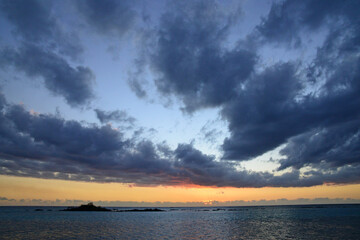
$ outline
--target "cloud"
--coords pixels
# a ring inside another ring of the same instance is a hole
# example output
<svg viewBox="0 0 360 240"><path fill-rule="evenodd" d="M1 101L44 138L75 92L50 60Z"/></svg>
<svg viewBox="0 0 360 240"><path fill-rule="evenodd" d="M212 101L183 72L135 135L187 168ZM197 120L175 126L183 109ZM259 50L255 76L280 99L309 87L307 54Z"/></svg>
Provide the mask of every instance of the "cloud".
<svg viewBox="0 0 360 240"><path fill-rule="evenodd" d="M237 8L230 12L214 1L198 1L182 3L172 3L167 11L161 15L159 24L144 34L144 51L136 63L137 71L128 82L139 97L145 97L147 92L146 79L140 79L149 71L155 75L154 84L158 92L165 97L175 96L183 103L182 111L189 113L205 108L218 108L222 118L228 123L229 136L222 144L223 155L222 160L203 153L190 144L180 144L173 150L163 144L156 144L134 132L134 138L126 139L124 133L107 125L86 124L47 114L31 114L22 106L7 103L4 97L0 97L0 139L1 173L10 175L104 182L124 182L142 185L166 185L195 184L204 186L261 187L294 187L330 184L359 183L359 142L360 94L359 21L354 9L358 9L358 1L348 1L344 5L336 1L327 3L309 1L285 1L273 4L269 13L245 39L234 39L233 27L238 23L240 12ZM72 106L81 106L88 103L94 96L92 87L93 73L89 68L81 66L73 67L65 58L73 56L65 51L73 49L66 43L70 32L61 29L51 10L51 4L37 1L2 1L1 8L21 40L19 46L0 49L0 65L13 67L17 71L22 71L30 78L42 78L47 89L56 95L60 95ZM94 1L83 1L76 3L85 21L100 33L121 36L132 26L134 15L130 3L107 1L100 6ZM325 40L313 52L314 58L305 62L300 57L294 61L283 60L264 67L261 47L273 43L287 52L293 43L299 47L304 33L310 36L320 29ZM254 172L237 169L236 161L245 161L261 155L282 145L279 170L287 170L282 175L265 172ZM106 111L95 109L97 116L101 123L112 121L133 123L133 119L121 111ZM34 4L30 11L25 11L27 4Z"/></svg>
<svg viewBox="0 0 360 240"><path fill-rule="evenodd" d="M131 1L121 1L107 0L103 1L89 0L80 0L76 2L77 8L86 21L87 24L101 34L105 34L121 36L131 29L135 20L136 12L132 8Z"/></svg>
<svg viewBox="0 0 360 240"><path fill-rule="evenodd" d="M133 142L128 139L124 139L123 134L107 125L99 127L93 125L85 126L75 121L66 121L58 116L38 114L32 114L19 105L8 105L2 107L0 131L1 135L0 139L1 145L0 149L2 174L74 180L108 182L126 182L159 184L165 181L171 163L160 158L157 153L154 145L148 141Z"/></svg>
<svg viewBox="0 0 360 240"><path fill-rule="evenodd" d="M3 66L12 66L18 71L23 71L29 78L42 77L46 88L55 95L59 95L65 98L67 103L72 106L79 106L88 103L94 96L92 88L94 81L94 75L89 68L81 66L74 68L63 58L55 53L32 44L24 44L17 49L7 48L0 50L0 61Z"/></svg>
<svg viewBox="0 0 360 240"><path fill-rule="evenodd" d="M149 42L156 47L149 47L148 60L151 67L157 76L155 83L157 90L165 96L174 95L178 96L184 104L184 110L188 112L192 112L200 108L218 106L227 101L236 95L236 90L240 83L252 73L254 65L256 61L256 55L251 51L241 47L238 47L229 51L223 48L224 41L234 23L239 15L238 9L227 16L224 11L217 11L221 7L214 2L202 1L196 1L189 3L179 3L172 6L170 11L163 14L161 18L159 27L155 30L155 40ZM132 88L138 89L139 81L131 81ZM137 67L144 68L144 64L141 60Z"/></svg>
<svg viewBox="0 0 360 240"><path fill-rule="evenodd" d="M213 121L207 121L206 124L203 125L198 134L200 137L200 139L212 145L216 145L223 134L223 132L215 127L216 123L216 122L220 120Z"/></svg>
<svg viewBox="0 0 360 240"><path fill-rule="evenodd" d="M342 27L340 36L337 26L330 30L322 46L318 48L315 57L310 65L300 69L292 64L275 65L268 68L259 75L251 79L237 98L225 105L222 111L223 117L229 121L230 138L225 139L223 146L225 158L244 160L260 155L285 143L285 147L280 153L287 158L280 161L280 170L290 167L298 169L307 166L316 166L323 161L329 164L321 166L329 168L344 166L345 168L349 165L357 169L359 162L358 136L359 132L359 107L360 99L359 90L360 68L359 49L359 42L355 40L359 38L360 34L358 30L359 23L351 22ZM336 20L328 18L328 23ZM352 11L347 17L351 16Z"/></svg>
<svg viewBox="0 0 360 240"><path fill-rule="evenodd" d="M359 9L359 2L350 0L345 2L333 1L326 2L312 1L284 1L272 3L269 13L244 39L240 39L232 46L226 43L235 39L231 31L239 16L239 11L223 12L220 6L212 2L198 1L181 5L173 5L161 16L159 26L153 31L152 48L144 54L148 59L148 63L141 62L138 66L143 70L147 65L156 76L154 83L159 93L165 96L174 96L184 104L182 110L189 113L208 107L218 108L223 119L228 123L229 137L225 138L222 145L223 155L221 159L243 161L250 160L283 145L279 170L289 169L292 173L286 177L297 180L301 174L296 171L305 167L312 167L321 174L314 176L298 184L309 185L324 181L334 181L328 174L332 171L351 171L359 168L359 138L360 96L359 19L355 9ZM305 48L317 39L324 39L317 48L313 49L308 59L295 56L295 61L286 59L264 66L264 46L274 44L286 52L294 46ZM256 179L262 179L270 185L281 184L274 178L259 174ZM207 162L216 165L216 160ZM195 169L202 173L205 169ZM302 41L307 36L310 40ZM253 185L260 181L254 180ZM322 37L317 37L319 31Z"/></svg>
<svg viewBox="0 0 360 240"><path fill-rule="evenodd" d="M138 98L143 98L147 97L147 93L143 85L147 84L139 81L138 75L133 75L128 81L129 86L131 90L135 93Z"/></svg>
<svg viewBox="0 0 360 240"><path fill-rule="evenodd" d="M26 1L20 0L11 1L5 0L0 2L0 10L10 23L11 27L9 32L4 31L4 34L14 33L14 44L2 47L0 50L0 61L3 66L13 66L16 71L21 71L25 73L29 79L39 77L43 78L45 87L53 94L64 97L67 103L73 107L77 107L88 104L94 96L93 87L94 74L88 67L82 66L72 67L72 63L68 62L67 56L74 61L78 60L83 51L77 35L74 29L67 26L61 18L54 9L58 6L53 2L48 2L33 0Z"/></svg>
<svg viewBox="0 0 360 240"><path fill-rule="evenodd" d="M288 158L281 160L280 170L289 167L299 168L309 165L318 165L322 162L327 162L320 168L327 168L351 165L358 167L359 161L359 150L357 146L359 137L359 120L360 113L358 107L360 103L359 86L360 73L359 42L360 35L358 18L354 10L359 7L359 1L347 1L343 3L336 1L325 3L313 1L305 1L304 5L298 9L297 14L292 17L294 22L292 27L287 26L296 34L300 34L302 29L309 31L321 28L328 28L328 33L322 46L317 49L316 55L310 66L305 68L306 75L302 81L308 84L308 88L318 88L317 92L306 95L293 116L296 116L298 124L294 121L292 128L302 124L303 128L287 140L288 145L280 152ZM301 1L285 1L280 7L279 16L291 15L292 8ZM280 25L286 22L273 19L270 12L268 18L263 21L263 28L268 21L273 22L274 34L282 36ZM277 42L288 41L285 37Z"/></svg>
<svg viewBox="0 0 360 240"><path fill-rule="evenodd" d="M12 202L16 202L16 200L15 199L11 199L4 197L0 197L0 201Z"/></svg>
<svg viewBox="0 0 360 240"><path fill-rule="evenodd" d="M71 57L74 59L78 57L83 51L83 49L79 42L77 35L73 32L65 32L63 27L61 27L56 18L52 13L52 3L35 0L3 0L0 4L0 9L15 28L15 33L23 38L23 40L34 44L40 43L52 49L57 49L60 53Z"/></svg>
<svg viewBox="0 0 360 240"><path fill-rule="evenodd" d="M17 33L22 35L26 38L35 41L46 38L53 34L53 29L56 24L54 19L50 15L49 10L39 2L34 0L26 1L7 1L5 0L1 2L1 9L6 15L9 20L12 21L16 28Z"/></svg>
<svg viewBox="0 0 360 240"><path fill-rule="evenodd" d="M262 19L261 23L256 28L262 39L263 43L291 43L295 45L301 45L301 34L304 32L309 32L317 30L326 25L335 25L342 20L349 21L356 21L357 17L356 9L360 6L358 1L349 0L344 2L333 0L324 2L307 0L303 1L299 0L286 0L288 1L275 2L273 3L268 15Z"/></svg>
<svg viewBox="0 0 360 240"><path fill-rule="evenodd" d="M273 149L285 142L288 137L302 131L304 127L299 116L301 116L298 111L300 107L295 98L301 88L301 85L295 74L296 70L294 64L286 63L269 67L260 74L249 79L244 85L243 90L239 92L238 96L224 106L221 113L224 118L228 120L231 136L225 139L223 146L225 159L230 159L247 160Z"/></svg>
<svg viewBox="0 0 360 240"><path fill-rule="evenodd" d="M212 129L207 129L203 127L200 131L203 136L203 140L207 142L212 144L216 144L219 136L221 136L222 132L214 128Z"/></svg>
<svg viewBox="0 0 360 240"><path fill-rule="evenodd" d="M117 111L105 111L98 109L93 110L95 111L97 117L101 123L107 123L112 121L122 123L126 123L130 125L134 125L134 122L137 120L133 117L129 116L128 115L125 111L115 110Z"/></svg>
<svg viewBox="0 0 360 240"><path fill-rule="evenodd" d="M180 144L173 150L163 144L155 144L149 140L143 138L137 139L126 139L123 133L114 129L109 125L100 126L62 119L59 115L39 114L30 113L20 105L15 105L3 102L1 106L0 123L0 174L31 177L96 182L113 182L132 183L143 186L196 184L202 186L263 187L267 186L286 187L311 186L326 183L355 183L360 181L358 174L356 174L359 169L351 167L334 169L330 172L306 172L302 175L298 170L276 176L268 172L253 172L245 170L237 170L232 162L224 161L217 161L214 156L205 154L195 148L190 144Z"/></svg>
<svg viewBox="0 0 360 240"><path fill-rule="evenodd" d="M281 150L282 154L287 156L287 158L280 161L281 165L280 169L284 169L290 166L297 168L300 168L307 164L318 164L325 161L334 167L350 164L359 164L360 160L360 128L359 130L360 122L358 119L326 128L318 129L313 130L297 136L290 139L285 148Z"/></svg>

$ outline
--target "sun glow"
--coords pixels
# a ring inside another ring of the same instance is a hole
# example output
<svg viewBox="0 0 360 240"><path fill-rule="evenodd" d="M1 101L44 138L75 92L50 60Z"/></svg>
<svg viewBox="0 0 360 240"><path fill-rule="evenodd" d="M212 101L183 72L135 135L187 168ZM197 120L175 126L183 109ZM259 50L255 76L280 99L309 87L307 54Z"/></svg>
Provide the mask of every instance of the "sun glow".
<svg viewBox="0 0 360 240"><path fill-rule="evenodd" d="M327 185L311 187L291 188L273 188L269 187L263 188L224 188L193 186L174 186L140 187L132 184L112 183L100 183L57 180L17 177L0 175L0 187L1 197L18 200L25 199L39 199L53 201L57 199L73 199L85 201L124 201L147 202L182 202L200 202L207 206L211 206L215 203L219 202L236 201L240 200L245 201L255 201L263 200L310 198L347 198L360 199L360 184L347 185L343 186L337 185Z"/></svg>

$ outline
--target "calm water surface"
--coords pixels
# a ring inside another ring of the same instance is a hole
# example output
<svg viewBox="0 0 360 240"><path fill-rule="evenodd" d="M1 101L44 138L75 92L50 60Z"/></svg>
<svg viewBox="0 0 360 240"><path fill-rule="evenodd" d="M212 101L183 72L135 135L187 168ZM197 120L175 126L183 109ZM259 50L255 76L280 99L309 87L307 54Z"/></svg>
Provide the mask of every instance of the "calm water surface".
<svg viewBox="0 0 360 240"><path fill-rule="evenodd" d="M59 210L64 208L52 207L41 207L42 211L35 211L38 207L0 207L0 239L129 239L360 239L360 205L325 205L317 206L310 206L245 207L209 208L163 208L166 212L64 212Z"/></svg>

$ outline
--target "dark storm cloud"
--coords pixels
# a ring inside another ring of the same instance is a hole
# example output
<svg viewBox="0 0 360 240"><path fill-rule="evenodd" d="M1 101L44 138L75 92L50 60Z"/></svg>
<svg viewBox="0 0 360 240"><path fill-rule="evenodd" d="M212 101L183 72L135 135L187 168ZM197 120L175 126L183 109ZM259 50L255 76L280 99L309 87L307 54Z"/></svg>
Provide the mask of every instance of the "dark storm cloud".
<svg viewBox="0 0 360 240"><path fill-rule="evenodd" d="M73 60L77 60L83 51L82 47L76 34L73 29L70 29L60 24L62 20L54 14L55 2L51 2L32 0L27 1L23 0L16 0L12 1L4 0L0 2L0 10L12 25L13 29L12 33L15 33L15 46L6 46L0 49L0 61L3 66L13 66L16 71L21 71L25 73L29 79L39 77L43 78L45 87L54 94L64 97L67 103L74 107L78 107L88 103L94 96L92 87L93 85L94 75L90 69L84 66L72 67L66 57L70 57Z"/></svg>
<svg viewBox="0 0 360 240"><path fill-rule="evenodd" d="M92 177L97 181L118 181L133 182L142 181L144 176L152 174L156 175L168 168L169 163L158 158L153 144L147 141L142 141L137 143L124 139L122 133L113 129L107 125L100 127L91 125L85 126L75 121L67 121L54 115L31 114L19 105L7 105L1 114L0 139L1 145L0 149L1 155L2 174L20 175L47 178L68 179L90 181ZM149 176L156 182L157 176Z"/></svg>
<svg viewBox="0 0 360 240"><path fill-rule="evenodd" d="M16 26L16 32L21 35L25 38L34 41L38 41L47 38L53 34L53 30L56 25L55 20L51 16L49 10L38 1L34 0L2 0L0 5L2 10L10 21Z"/></svg>
<svg viewBox="0 0 360 240"><path fill-rule="evenodd" d="M213 156L204 154L189 144L180 144L174 152L177 160L175 163L176 168L182 169L181 173L183 178L189 183L200 185L225 187L223 186L246 187L261 187L267 184L265 178L273 175L265 173L253 173L246 171L236 171L234 167L228 162L220 162L214 161L215 157Z"/></svg>
<svg viewBox="0 0 360 240"><path fill-rule="evenodd" d="M294 26L286 26L296 34L300 34L300 29L311 30L328 27L329 32L322 46L317 49L317 54L311 65L306 69L307 73L305 80L316 86L321 86L316 94L306 96L297 114L302 118L298 118L306 127L288 140L288 145L280 152L288 158L281 161L280 169L291 167L300 168L307 165L315 165L325 161L327 166L321 168L326 168L350 165L358 168L360 159L359 149L360 87L360 60L359 56L360 42L360 19L356 9L360 7L359 1L329 1L325 2L317 1L286 1L280 5L279 16L292 16L290 8L299 4L303 4L292 18ZM268 26L275 36L281 36L281 25L286 23L278 19L274 19L270 12L268 18L263 21L263 28L267 23L272 22L272 27ZM284 38L278 42L290 40Z"/></svg>
<svg viewBox="0 0 360 240"><path fill-rule="evenodd" d="M107 123L113 121L113 122L126 123L133 125L136 120L136 119L128 115L127 112L118 110L114 111L105 111L98 109L93 110L95 111L97 117L101 123Z"/></svg>
<svg viewBox="0 0 360 240"><path fill-rule="evenodd" d="M104 182L126 182L141 185L173 185L194 184L205 186L259 187L272 186L283 187L310 186L323 184L325 181L331 183L340 183L359 182L358 169L342 167L331 172L307 172L305 177L300 175L299 171L294 171L277 176L267 172L252 172L245 170L236 170L234 164L226 161L216 161L214 156L204 154L189 144L179 144L175 150L170 149L166 144L155 145L151 141L144 139L137 141L133 139L126 139L122 133L108 125L100 126L81 123L75 121L65 120L58 116L44 114L30 113L22 106L2 102L0 116L0 173L5 175L26 176L41 178Z"/></svg>
<svg viewBox="0 0 360 240"><path fill-rule="evenodd" d="M236 89L241 82L248 77L253 70L254 64L256 61L256 56L253 52L241 47L238 47L229 51L223 48L225 38L228 36L229 30L236 21L240 11L235 11L229 15L225 15L225 12L218 11L219 7L216 2L202 1L190 2L173 4L170 11L165 13L161 18L159 27L156 30L156 38L149 44L155 44L155 47L149 46L150 51L148 57L152 68L158 76L155 82L157 89L165 96L173 94L179 97L185 105L184 110L188 112L194 111L200 108L218 106L227 101L236 95ZM139 81L134 80L131 86L137 90ZM143 63L138 66L144 68Z"/></svg>
<svg viewBox="0 0 360 240"><path fill-rule="evenodd" d="M263 124L253 127L254 119L248 119L249 123L242 123L234 112L241 111L241 108L234 108L232 112L225 108L230 120L231 137L224 142L225 155L236 157L243 159L250 156L246 156L254 147L255 151L252 156L263 153L283 143L288 143L281 152L286 158L280 161L280 170L290 167L301 168L308 165L324 171L343 166L344 175L349 174L345 179L350 179L350 175L358 178L359 174L353 173L358 169L360 160L359 147L360 89L360 67L359 48L360 44L359 17L354 15L353 9L357 8L358 3L349 1L343 4L339 1L331 2L322 8L312 6L319 1L312 1L305 4L297 13L305 16L299 18L305 23L292 28L292 32L305 26L316 28L324 21L332 27L322 46L317 49L317 54L311 65L305 69L306 77L302 76L300 83L306 84L292 95L281 101L281 105L273 109L276 104L270 103L261 111L261 116L265 118ZM301 100L296 100L296 94L302 96L299 90L313 87L318 87L318 92L304 95ZM267 109L271 110L278 120L278 125L271 116L266 116ZM330 18L334 15L343 17L339 24L335 22L340 18ZM279 21L273 27L278 30L283 22ZM281 13L291 15L285 6ZM296 78L288 77L289 81L299 82ZM320 11L317 17L313 12L314 8ZM258 106L265 106L261 103L252 108L258 110ZM325 174L321 174L322 179L330 178ZM277 98L278 93L274 92L272 97ZM285 2L284 6L288 4L296 4L293 2ZM262 149L266 144L268 142L268 149ZM250 128L251 132L247 136L246 131ZM281 43L284 39L276 40ZM276 32L282 37L281 32ZM246 147L251 150L246 152Z"/></svg>
<svg viewBox="0 0 360 240"><path fill-rule="evenodd" d="M281 165L280 169L284 169L291 166L296 168L300 168L307 164L316 164L325 161L333 166L342 166L348 164L360 164L360 122L358 119L326 128L313 130L292 138L289 141L287 145L281 152L282 154L287 156L287 159L281 160Z"/></svg>
<svg viewBox="0 0 360 240"><path fill-rule="evenodd" d="M289 141L288 148L300 149L305 146L296 140L297 144L288 139L303 133L307 138L323 130L338 129L348 125L349 121L359 118L360 114L358 108L360 101L358 81L359 77L359 63L352 61L343 63L342 67L338 66L333 75L327 78L327 84L323 86L318 95L309 95L301 96L300 92L303 88L301 80L296 76L294 67L290 64L275 65L268 69L245 84L244 91L240 92L237 98L225 105L222 111L223 117L229 121L229 129L232 135L224 141L224 158L245 160L260 155ZM358 130L355 125L351 128L346 128L350 135L355 135ZM339 164L347 164L350 162L338 157ZM304 157L302 166L307 162L312 163L309 158ZM281 151L285 155L289 157L289 151ZM347 154L356 154L348 148ZM337 141L348 142L343 137ZM317 161L325 160L318 155ZM327 140L323 139L324 145Z"/></svg>
<svg viewBox="0 0 360 240"><path fill-rule="evenodd" d="M225 139L223 146L225 159L235 159L246 160L273 149L285 142L288 137L302 131L304 127L299 118L298 112L300 108L299 104L295 101L295 97L301 88L301 86L295 74L295 67L291 64L286 63L273 66L265 70L259 75L249 79L245 84L243 89L236 98L226 104L222 110L223 117L229 121L229 128L231 136Z"/></svg>
<svg viewBox="0 0 360 240"><path fill-rule="evenodd" d="M360 180L360 176L356 173L360 168L360 166L356 167L348 167L332 168L331 171L325 171L321 170L313 172L313 171L306 172L304 177L297 169L277 176L267 172L253 172L245 170L236 170L233 164L226 161L216 161L214 156L204 154L189 144L180 144L174 152L176 161L175 162L175 169L181 169L182 171L177 173L179 175L190 183L206 186L213 186L224 187L228 186L237 187L263 187L267 186L272 187L304 187L317 185L321 185L325 183L358 183Z"/></svg>
<svg viewBox="0 0 360 240"><path fill-rule="evenodd" d="M22 106L7 103L4 97L0 95L0 173L9 175L105 182L126 182L141 185L166 185L195 184L204 186L261 187L295 187L320 185L326 183L337 184L360 183L359 144L360 120L360 21L356 10L360 8L358 1L330 1L326 4L321 1L285 1L273 4L269 13L246 39L235 39L231 32L240 12L236 9L230 14L215 2L197 1L182 3L175 3L161 16L159 24L152 33L146 34L144 55L136 63L138 70L129 81L131 87L140 98L146 96L146 80L140 78L148 69L156 74L154 82L156 88L162 96L176 96L183 104L183 110L189 113L208 107L218 107L223 118L228 124L230 135L223 143L223 161L200 151L190 144L180 144L174 150L164 144L156 144L134 132L134 138L126 139L121 131L113 129L110 124L100 126L66 120L57 115L41 114L31 114ZM76 58L79 47L71 41L71 34L60 30L57 20L51 13L51 4L38 1L1 1L1 10L13 25L21 41L16 48L4 48L0 50L0 66L10 66L32 78L40 77L51 92L64 97L71 106L80 106L89 102L94 95L92 88L93 75L90 69L82 66L74 67L66 61L64 55ZM122 35L132 26L134 14L128 2L99 1L82 1L76 3L84 19L99 33ZM310 65L305 65L300 58L295 62L280 62L263 68L261 56L253 46L271 43L286 49L291 45L300 46L302 34L311 34L320 29L325 29L325 41L316 51L316 55ZM283 175L237 169L235 162L225 160L249 160L284 144L280 154L284 157L280 162L279 170L288 169ZM96 109L97 116L102 124L111 121L132 123L133 119L121 111L108 112ZM246 44L246 40L262 44Z"/></svg>
<svg viewBox="0 0 360 240"><path fill-rule="evenodd" d="M288 181L294 186L301 176L296 170L310 165L320 173L313 174L299 185L311 185L326 181L333 181L329 176L329 171L341 172L357 170L359 163L359 150L360 86L360 19L357 13L360 1L297 1L273 2L268 15L263 17L259 25L243 39L239 39L233 47L229 47L230 33L239 13L224 13L216 3L201 1L177 5L162 15L159 26L153 32L150 51L145 54L148 58L150 68L158 77L153 81L157 89L163 96L176 96L184 105L184 111L191 112L207 107L219 107L223 119L227 121L230 135L223 143L223 160L250 160L280 146L286 146L280 153L285 158L280 161L280 169L293 168L293 172L280 178L259 174L243 174L248 178L261 179L271 186L281 185ZM286 51L294 46L305 46L308 42L301 42L304 36L315 37L316 31L321 31L325 40L313 52L315 57L306 63L300 58L292 62L280 61L264 68L259 49L264 45L273 44ZM218 162L197 156L204 163L216 164ZM199 171L197 176L201 176L204 170L200 168L190 172ZM231 169L224 170L222 163L219 169L231 173ZM147 64L137 64L143 70ZM252 186L256 185L257 180L252 180ZM354 182L359 181L356 175ZM237 178L241 175L238 171ZM192 168L193 164L187 165Z"/></svg>
<svg viewBox="0 0 360 240"><path fill-rule="evenodd" d="M268 16L264 17L257 29L263 39L263 43L273 42L274 43L293 43L295 46L301 44L301 39L300 41L302 31L311 31L316 30L328 24L333 26L333 25L342 20L351 21L358 19L358 14L357 12L360 6L359 1L353 0L341 1L337 0L321 1L305 0L289 0L276 3L273 3Z"/></svg>
<svg viewBox="0 0 360 240"><path fill-rule="evenodd" d="M56 19L52 14L52 3L50 2L34 0L2 0L0 3L0 9L11 23L14 25L16 34L21 36L26 41L33 43L40 43L44 46L48 47L52 49L57 49L60 53L71 57L75 59L83 50L75 33L73 32L64 32L62 27L60 27Z"/></svg>
<svg viewBox="0 0 360 240"><path fill-rule="evenodd" d="M29 78L42 77L46 88L54 94L59 95L64 97L68 104L72 106L79 106L85 104L94 97L92 88L94 76L90 68L79 66L75 68L69 65L69 64L65 59L54 53L41 48L35 45L29 44L25 44L17 49L8 48L0 50L0 61L3 66L13 66L18 71L23 71Z"/></svg>
<svg viewBox="0 0 360 240"><path fill-rule="evenodd" d="M97 31L104 34L113 34L121 36L131 28L135 19L136 12L132 8L131 1L124 1L106 0L102 1L92 0L80 0L75 2L79 11L85 19L87 23Z"/></svg>
<svg viewBox="0 0 360 240"><path fill-rule="evenodd" d="M296 76L293 70L284 75L285 68L281 71L265 70L260 77L264 81L260 82L258 77L250 80L244 91L240 92L239 96L225 106L222 111L223 116L229 121L230 138L225 139L223 147L225 152L224 158L245 160L262 154L283 144L287 144L285 148L281 153L288 158L281 161L281 169L288 167L300 168L310 164L325 161L335 166L344 166L348 164L358 165L359 160L358 139L360 110L360 75L359 42L355 43L354 39L358 38L359 33L346 29L351 33L346 37L330 38L325 41L324 46L318 49L317 56L310 67L306 69L307 76L301 75ZM313 86L318 88L317 93L302 94L306 89Z"/></svg>

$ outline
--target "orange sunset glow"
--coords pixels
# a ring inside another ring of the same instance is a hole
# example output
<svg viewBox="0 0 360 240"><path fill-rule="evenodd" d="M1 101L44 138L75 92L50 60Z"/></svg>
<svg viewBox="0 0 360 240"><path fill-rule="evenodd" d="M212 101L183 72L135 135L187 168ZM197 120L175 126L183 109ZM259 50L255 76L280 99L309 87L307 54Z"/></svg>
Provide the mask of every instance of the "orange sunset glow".
<svg viewBox="0 0 360 240"><path fill-rule="evenodd" d="M344 199L349 198L356 199L360 199L360 185L356 184L343 186L335 185L326 185L313 187L293 188L273 188L269 187L263 188L234 188L228 187L224 188L214 187L183 187L179 186L175 187L141 187L118 183L94 183L70 181L58 180L52 180L29 178L4 176L0 176L0 188L3 195L13 199L41 199L45 201L54 201L57 199L73 199L85 201L99 201L150 202L179 202L183 203L190 202L202 202L206 205L211 205L211 201L226 202L237 201L241 200L246 201L251 201L285 199L292 200L300 198L305 198L309 199L318 198L327 198L334 199L339 198ZM11 204L21 204L15 202ZM56 206L56 203L51 204Z"/></svg>

